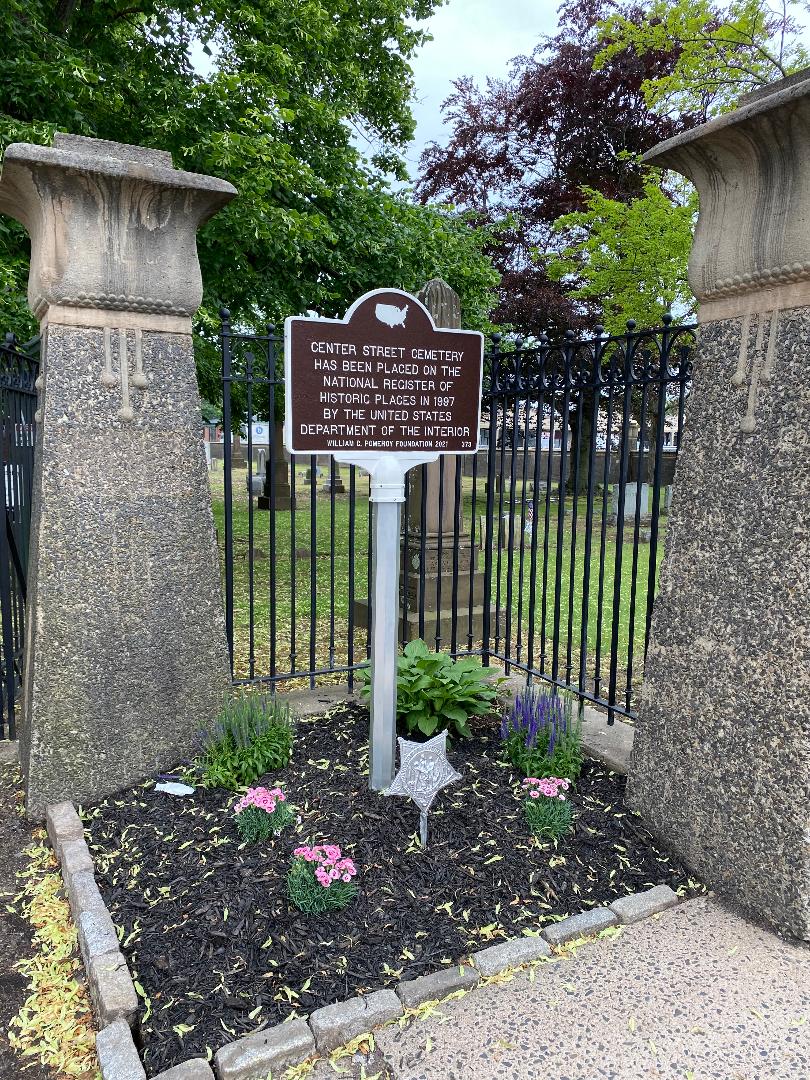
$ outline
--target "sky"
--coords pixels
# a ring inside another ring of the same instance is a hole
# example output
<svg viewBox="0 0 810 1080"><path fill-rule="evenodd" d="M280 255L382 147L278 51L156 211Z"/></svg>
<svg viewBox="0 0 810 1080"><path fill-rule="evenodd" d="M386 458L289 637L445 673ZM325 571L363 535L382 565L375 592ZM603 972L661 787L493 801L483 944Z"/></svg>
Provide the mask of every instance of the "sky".
<svg viewBox="0 0 810 1080"><path fill-rule="evenodd" d="M407 153L407 164L412 177L416 177L421 150L431 141L445 142L449 133L442 123L441 104L451 92L453 80L461 76L471 76L483 86L487 76L498 78L506 75L512 58L532 52L540 37L553 33L556 29L558 0L450 0L422 25L434 36L411 62L415 74L416 98L413 109L417 125L416 135Z"/></svg>

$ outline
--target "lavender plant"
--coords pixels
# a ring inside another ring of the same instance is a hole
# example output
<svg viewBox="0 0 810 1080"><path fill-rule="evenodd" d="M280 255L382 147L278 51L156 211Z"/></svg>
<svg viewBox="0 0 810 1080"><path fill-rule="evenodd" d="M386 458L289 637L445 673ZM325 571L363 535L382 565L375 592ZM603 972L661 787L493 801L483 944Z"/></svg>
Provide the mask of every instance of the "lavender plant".
<svg viewBox="0 0 810 1080"><path fill-rule="evenodd" d="M206 787L220 787L235 790L252 784L266 773L286 766L290 758L293 738L293 727L288 703L282 703L274 697L241 691L226 698L221 715L212 728L200 732L200 754L193 765L200 778L196 782Z"/></svg>
<svg viewBox="0 0 810 1080"><path fill-rule="evenodd" d="M574 719L572 698L543 690L528 685L516 695L509 712L504 717L500 728L504 755L524 776L540 778L555 776L574 781L579 774L582 765L581 724L579 718Z"/></svg>

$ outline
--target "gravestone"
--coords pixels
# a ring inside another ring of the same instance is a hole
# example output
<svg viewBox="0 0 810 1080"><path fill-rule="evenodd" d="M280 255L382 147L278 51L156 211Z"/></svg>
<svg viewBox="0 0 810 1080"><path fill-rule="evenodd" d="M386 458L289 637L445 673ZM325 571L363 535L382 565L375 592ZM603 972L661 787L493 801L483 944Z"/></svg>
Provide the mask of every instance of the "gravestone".
<svg viewBox="0 0 810 1080"><path fill-rule="evenodd" d="M340 468L331 458L326 467L326 478L320 490L325 494L345 494L346 492Z"/></svg>
<svg viewBox="0 0 810 1080"><path fill-rule="evenodd" d="M810 364L810 73L752 94L737 110L661 144L646 156L650 163L682 172L696 184L700 197L700 215L689 264L689 281L699 302L699 334L669 517L659 591L655 604L628 790L629 801L702 880L784 934L810 940L810 833L807 826L810 771Z"/></svg>
<svg viewBox="0 0 810 1080"><path fill-rule="evenodd" d="M270 455L269 468L266 469L262 494L258 498L256 507L260 510L268 510L272 508L279 511L289 511L293 506L293 499L290 484L290 472L289 457L283 445L283 421L275 421L273 427L273 436L269 448Z"/></svg>
<svg viewBox="0 0 810 1080"><path fill-rule="evenodd" d="M625 524L635 522L637 507L639 507L639 519L641 523L648 523L651 518L650 505L651 487L648 483L627 482L624 491L624 512L623 516ZM610 514L612 523L618 523L620 488L617 483L612 489Z"/></svg>
<svg viewBox="0 0 810 1080"><path fill-rule="evenodd" d="M455 497L456 471L463 469L463 458L446 458L411 471L407 507L407 532L403 530L402 559L402 585L407 601L407 620L400 619L400 630L409 641L420 636L420 606L424 603L424 638L433 640L438 632L446 643L450 642L452 632L453 570L457 566L456 600L457 634L466 635L471 622L473 637L480 638L483 626L484 574L478 566L479 548L472 544L468 529L466 535L459 515L457 535ZM461 326L461 310L459 296L443 281L434 278L420 290L418 297L429 311L437 327L456 328ZM368 626L369 606L367 598L359 598L354 603L354 624L362 629ZM425 533L424 574L419 574L422 563L422 529ZM422 523L423 475L425 479L424 507L425 517ZM437 599L441 600L441 610L437 610Z"/></svg>
<svg viewBox="0 0 810 1080"><path fill-rule="evenodd" d="M193 752L196 732L215 716L230 680L222 600L190 323L202 299L202 285L196 251L196 229L235 196L229 182L176 170L167 152L57 133L52 147L16 143L6 148L0 184L0 209L25 224L32 241L28 302L40 322L43 342L33 495L21 747L28 815L41 819L47 804L64 800L90 802L173 765Z"/></svg>
<svg viewBox="0 0 810 1080"><path fill-rule="evenodd" d="M263 494L266 478L266 472L267 458L266 451L259 449L257 453L255 468L246 478L246 483L248 490L250 496L259 497Z"/></svg>

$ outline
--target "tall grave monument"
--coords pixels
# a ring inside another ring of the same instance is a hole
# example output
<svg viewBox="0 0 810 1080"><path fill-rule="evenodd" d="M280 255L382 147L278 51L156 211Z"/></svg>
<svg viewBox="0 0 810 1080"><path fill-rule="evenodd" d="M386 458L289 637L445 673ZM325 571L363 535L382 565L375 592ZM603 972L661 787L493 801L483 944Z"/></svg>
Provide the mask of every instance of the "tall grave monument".
<svg viewBox="0 0 810 1080"><path fill-rule="evenodd" d="M421 636L431 642L439 634L445 646L451 643L454 607L457 640L464 645L470 629L476 641L482 634L484 603L484 573L478 566L478 548L472 545L469 527L465 530L460 506L456 502L457 477L462 473L464 458L444 458L412 471L409 482L406 523L402 538L402 585L407 601L407 616L402 629L408 641ZM430 314L437 328L461 329L461 307L459 295L442 279L432 279L417 294ZM355 626L369 627L369 598L357 598L355 602ZM485 494L479 492L479 509L485 505Z"/></svg>
<svg viewBox="0 0 810 1080"><path fill-rule="evenodd" d="M656 147L646 158L650 163L677 170L695 182L700 196L700 215L690 261L690 282L700 304L693 382L678 463L659 592L655 607L629 785L629 800L707 883L783 933L810 940L810 70L744 98L737 110Z"/></svg>
<svg viewBox="0 0 810 1080"><path fill-rule="evenodd" d="M5 150L0 185L0 210L24 223L33 244L28 301L41 326L43 340L34 483L21 746L29 815L41 818L48 803L67 798L88 802L171 765L194 750L194 733L216 713L229 679L220 586L191 333L191 320L202 299L202 287L195 240L197 227L233 198L236 189L222 180L176 170L169 153L57 133L52 148L18 143Z"/></svg>

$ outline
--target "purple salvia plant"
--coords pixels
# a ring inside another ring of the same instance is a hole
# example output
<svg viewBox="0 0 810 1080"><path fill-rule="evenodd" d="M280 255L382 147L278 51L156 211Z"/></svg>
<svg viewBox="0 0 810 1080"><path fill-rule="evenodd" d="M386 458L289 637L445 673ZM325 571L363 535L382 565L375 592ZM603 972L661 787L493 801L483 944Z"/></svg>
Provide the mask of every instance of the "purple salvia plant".
<svg viewBox="0 0 810 1080"><path fill-rule="evenodd" d="M519 692L513 701L510 711L503 719L501 726L501 736L504 740L514 735L521 735L526 749L532 749L536 744L539 736L547 734L549 742L549 754L551 754L562 733L568 734L570 726L570 708L564 707L560 698L555 692L551 693L529 686Z"/></svg>

